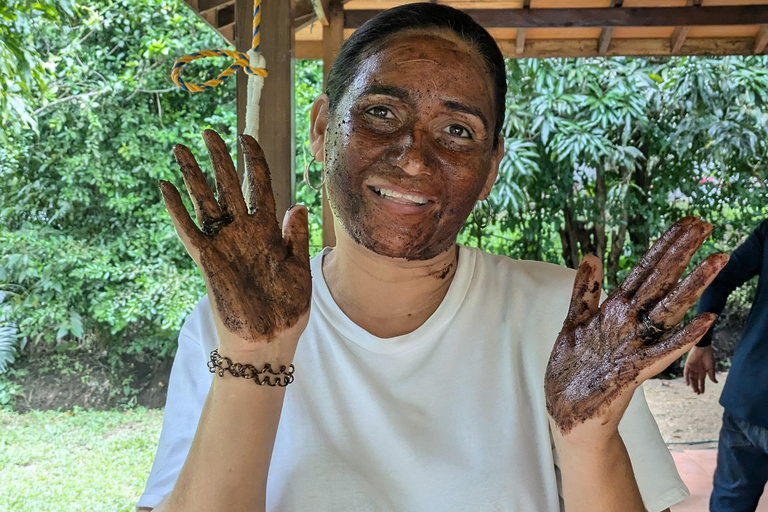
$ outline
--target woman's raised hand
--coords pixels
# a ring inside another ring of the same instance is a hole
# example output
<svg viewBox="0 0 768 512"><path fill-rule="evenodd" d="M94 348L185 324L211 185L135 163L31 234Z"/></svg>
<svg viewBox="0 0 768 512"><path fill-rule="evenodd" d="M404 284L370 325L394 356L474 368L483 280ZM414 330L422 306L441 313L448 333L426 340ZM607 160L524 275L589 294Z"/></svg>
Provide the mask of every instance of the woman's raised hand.
<svg viewBox="0 0 768 512"><path fill-rule="evenodd" d="M262 149L252 137L243 134L239 139L245 159L251 201L246 205L235 168L225 143L216 132L207 129L203 134L214 169L218 201L190 150L181 144L173 150L195 210L199 227L193 222L183 204L178 190L169 182L161 181L160 186L166 205L178 234L187 250L202 272L213 309L222 355L263 352L267 346L270 359L292 358L296 343L307 324L312 289L309 265L307 209L303 207L292 207L285 215L282 232L277 222L270 173Z"/></svg>
<svg viewBox="0 0 768 512"><path fill-rule="evenodd" d="M685 314L726 263L729 256L721 253L711 254L683 280L678 282L693 255L712 231L712 226L694 217L686 217L675 224L659 239L630 273L622 285L600 305L602 274L601 262L594 256L587 256L582 260L576 276L570 308L551 355L545 376L545 393L548 411L561 434L577 433L578 438L613 435L635 389L644 381L658 374L684 353L704 335L716 318L714 314L699 314L684 327L678 327Z"/></svg>

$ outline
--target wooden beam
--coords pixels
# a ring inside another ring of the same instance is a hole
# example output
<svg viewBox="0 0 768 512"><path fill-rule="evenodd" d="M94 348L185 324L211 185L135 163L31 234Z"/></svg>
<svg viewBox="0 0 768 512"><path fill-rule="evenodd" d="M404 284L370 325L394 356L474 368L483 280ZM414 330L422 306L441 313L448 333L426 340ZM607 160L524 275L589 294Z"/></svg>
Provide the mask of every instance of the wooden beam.
<svg viewBox="0 0 768 512"><path fill-rule="evenodd" d="M688 35L691 26L682 26L675 28L671 37L671 44L672 48L671 53L675 54L679 53ZM686 4L688 7L695 6L700 6L703 0L687 0Z"/></svg>
<svg viewBox="0 0 768 512"><path fill-rule="evenodd" d="M226 4L233 3L232 0L196 0L197 4L197 9L198 13L201 13L215 9L222 6Z"/></svg>
<svg viewBox="0 0 768 512"><path fill-rule="evenodd" d="M319 40L311 40L309 41L296 41L295 46L295 58L298 59L316 59L314 60L322 59L323 55L323 43Z"/></svg>
<svg viewBox="0 0 768 512"><path fill-rule="evenodd" d="M332 65L335 60L344 41L344 10L341 0L331 0L328 7L328 25L323 27L323 88L324 92L326 88L328 74ZM323 247L331 247L336 245L333 215L327 199L326 187L322 188L322 207L321 212L322 234Z"/></svg>
<svg viewBox="0 0 768 512"><path fill-rule="evenodd" d="M486 28L564 28L587 27L652 27L675 26L711 26L768 24L768 5L729 5L731 6L688 7L608 8L498 9L469 9L463 10ZM345 28L358 28L365 22L381 11L379 10L346 10L345 15Z"/></svg>
<svg viewBox="0 0 768 512"><path fill-rule="evenodd" d="M518 55L524 52L525 48L526 28L518 28L516 34L516 52ZM523 9L530 9L530 0L524 0L522 6Z"/></svg>
<svg viewBox="0 0 768 512"><path fill-rule="evenodd" d="M525 49L526 29L522 28L518 28L516 35L516 52L519 56L524 53Z"/></svg>
<svg viewBox="0 0 768 512"><path fill-rule="evenodd" d="M605 27L601 29L601 33L598 39L598 55L604 55L607 51L610 44L613 33L614 27ZM622 7L623 1L624 0L611 0L610 8Z"/></svg>
<svg viewBox="0 0 768 512"><path fill-rule="evenodd" d="M506 58L541 58L564 57L597 57L597 46L594 39L582 39L564 40L528 40L525 51L522 55L516 55L515 40L498 41L503 54ZM684 45L683 53L687 55L708 55L712 56L733 55L749 55L753 53L754 45L754 38L737 38L733 39L713 38L693 38L686 41ZM614 39L605 56L669 56L671 52L671 44L668 38L662 39Z"/></svg>
<svg viewBox="0 0 768 512"><path fill-rule="evenodd" d="M234 22L230 24L216 29L220 36L224 38L230 45L234 46L234 30L235 24Z"/></svg>
<svg viewBox="0 0 768 512"><path fill-rule="evenodd" d="M682 48L685 42L690 29L690 26L684 26L682 27L676 27L673 32L670 39L671 49L671 54L678 54Z"/></svg>
<svg viewBox="0 0 768 512"><path fill-rule="evenodd" d="M293 202L295 177L294 138L294 82L293 49L294 39L290 3L284 0L262 0L261 45L260 50L265 59L269 76L265 79L260 102L260 118L259 141L270 167L278 217L281 223L284 213ZM239 51L250 50L251 40L252 0L236 0L236 46ZM247 76L243 73L237 73L237 101L238 133L243 133L245 128L245 115L247 104ZM242 178L243 173L242 154L238 147L238 172Z"/></svg>
<svg viewBox="0 0 768 512"><path fill-rule="evenodd" d="M598 41L598 55L605 55L607 52L610 45L614 29L613 27L604 27L601 31Z"/></svg>
<svg viewBox="0 0 768 512"><path fill-rule="evenodd" d="M759 54L763 53L768 42L768 26L762 26L759 31L755 39L754 49L754 53Z"/></svg>
<svg viewBox="0 0 768 512"><path fill-rule="evenodd" d="M210 10L196 14L221 36L229 44L234 46L234 1L230 0L230 3L221 4L224 6L214 10ZM197 0L184 0L194 11ZM229 15L228 9L232 9L231 13L232 19L226 22ZM220 16L220 11L224 11L223 16Z"/></svg>
<svg viewBox="0 0 768 512"><path fill-rule="evenodd" d="M225 6L215 11L215 27L217 30L221 27L223 27L234 23L235 19L235 6L233 1L232 3Z"/></svg>
<svg viewBox="0 0 768 512"><path fill-rule="evenodd" d="M305 16L309 14L314 15L314 8L311 0L297 0L292 2L292 15L295 21L298 18Z"/></svg>

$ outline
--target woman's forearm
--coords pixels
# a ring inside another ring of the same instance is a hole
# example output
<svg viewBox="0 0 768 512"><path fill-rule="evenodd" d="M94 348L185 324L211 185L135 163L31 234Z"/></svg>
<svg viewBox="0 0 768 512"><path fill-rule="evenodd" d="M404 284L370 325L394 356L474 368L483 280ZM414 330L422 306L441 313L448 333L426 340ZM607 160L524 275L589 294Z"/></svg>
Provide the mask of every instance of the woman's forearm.
<svg viewBox="0 0 768 512"><path fill-rule="evenodd" d="M628 453L620 435L617 433L602 445L597 446L570 442L556 434L555 442L559 457L565 507L566 512L614 512L618 510L629 512L646 512L635 478Z"/></svg>
<svg viewBox="0 0 768 512"><path fill-rule="evenodd" d="M245 512L262 512L265 508L266 484L270 461L285 394L285 388L258 385L251 381L226 375L222 377L215 377L205 403L191 448L176 484L166 503L162 504L156 511L212 512L237 510Z"/></svg>

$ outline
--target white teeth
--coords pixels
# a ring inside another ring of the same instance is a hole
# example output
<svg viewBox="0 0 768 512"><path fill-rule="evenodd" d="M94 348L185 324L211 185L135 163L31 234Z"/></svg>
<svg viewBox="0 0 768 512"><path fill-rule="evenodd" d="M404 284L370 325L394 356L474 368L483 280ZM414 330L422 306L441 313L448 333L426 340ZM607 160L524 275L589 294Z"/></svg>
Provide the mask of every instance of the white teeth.
<svg viewBox="0 0 768 512"><path fill-rule="evenodd" d="M425 204L429 201L425 198L417 195L409 194L404 194L393 190L377 188L378 187L372 187L374 191L378 193L382 196L388 198L397 200L398 199L421 205ZM402 201L395 201L398 202L404 202Z"/></svg>

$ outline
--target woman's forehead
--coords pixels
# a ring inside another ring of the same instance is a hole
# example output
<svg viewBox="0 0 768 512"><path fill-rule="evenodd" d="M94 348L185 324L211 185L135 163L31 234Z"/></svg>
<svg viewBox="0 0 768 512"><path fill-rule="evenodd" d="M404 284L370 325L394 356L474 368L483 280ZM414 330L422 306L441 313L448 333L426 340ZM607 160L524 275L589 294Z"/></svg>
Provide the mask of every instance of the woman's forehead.
<svg viewBox="0 0 768 512"><path fill-rule="evenodd" d="M394 36L382 47L363 60L350 88L353 97L374 84L383 84L389 86L396 86L400 84L428 88L432 86L454 89L459 92L464 88L475 94L481 91L490 93L492 86L490 74L481 55L467 43L450 33L430 31L431 32L410 32Z"/></svg>
<svg viewBox="0 0 768 512"><path fill-rule="evenodd" d="M369 56L364 61L374 61L378 64L402 64L409 58L422 58L426 61L460 61L475 65L479 69L485 70L485 64L482 57L467 41L463 40L455 33L444 30L423 30L412 30L396 33L390 36Z"/></svg>

